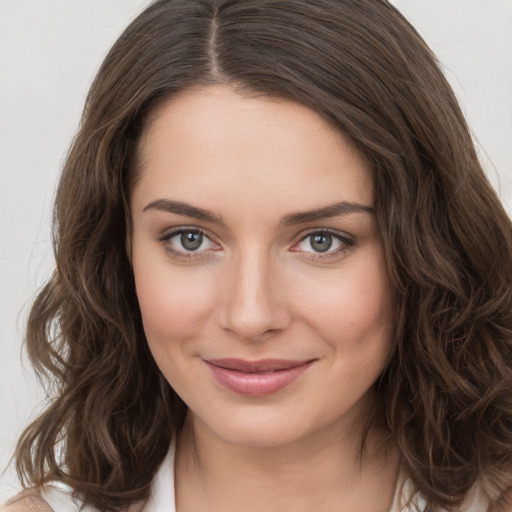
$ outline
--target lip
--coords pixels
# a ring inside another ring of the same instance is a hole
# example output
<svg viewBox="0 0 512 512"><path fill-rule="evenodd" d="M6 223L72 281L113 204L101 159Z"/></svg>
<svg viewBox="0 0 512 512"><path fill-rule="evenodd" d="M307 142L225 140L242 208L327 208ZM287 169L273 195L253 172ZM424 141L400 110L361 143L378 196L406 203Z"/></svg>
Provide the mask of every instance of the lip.
<svg viewBox="0 0 512 512"><path fill-rule="evenodd" d="M315 360L297 360L267 359L255 361L250 361L239 359L225 358L204 360L216 380L229 390L242 395L251 396L263 396L275 393L296 381L305 373Z"/></svg>

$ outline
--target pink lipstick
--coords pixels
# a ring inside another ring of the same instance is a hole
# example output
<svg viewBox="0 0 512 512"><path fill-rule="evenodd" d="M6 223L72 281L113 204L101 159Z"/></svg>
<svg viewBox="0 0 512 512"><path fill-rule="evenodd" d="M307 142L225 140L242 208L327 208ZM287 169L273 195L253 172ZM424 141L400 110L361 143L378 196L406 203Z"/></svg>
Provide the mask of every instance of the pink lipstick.
<svg viewBox="0 0 512 512"><path fill-rule="evenodd" d="M210 359L204 361L211 371L214 377L221 385L234 392L249 396L263 396L277 392L300 378L315 360L298 360L267 359L256 361L250 361L225 358L227 359Z"/></svg>

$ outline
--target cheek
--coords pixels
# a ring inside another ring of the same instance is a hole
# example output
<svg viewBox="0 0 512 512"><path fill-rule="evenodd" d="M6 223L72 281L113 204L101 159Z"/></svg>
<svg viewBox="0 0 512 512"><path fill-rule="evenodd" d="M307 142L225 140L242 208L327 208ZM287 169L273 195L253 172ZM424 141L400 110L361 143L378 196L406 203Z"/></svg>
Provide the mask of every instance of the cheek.
<svg viewBox="0 0 512 512"><path fill-rule="evenodd" d="M303 318L318 332L334 351L362 356L388 350L394 329L393 306L388 278L381 258L370 257L364 260L358 260L357 264L329 276L324 276L314 282L307 282L299 295L304 298L301 306Z"/></svg>
<svg viewBox="0 0 512 512"><path fill-rule="evenodd" d="M215 287L211 280L206 275L201 278L197 275L192 281L189 269L177 269L165 264L141 267L137 266L137 260L134 259L134 269L136 289L145 332L149 343L152 348L157 344L180 341L182 342L194 337L199 331L210 314L215 301Z"/></svg>

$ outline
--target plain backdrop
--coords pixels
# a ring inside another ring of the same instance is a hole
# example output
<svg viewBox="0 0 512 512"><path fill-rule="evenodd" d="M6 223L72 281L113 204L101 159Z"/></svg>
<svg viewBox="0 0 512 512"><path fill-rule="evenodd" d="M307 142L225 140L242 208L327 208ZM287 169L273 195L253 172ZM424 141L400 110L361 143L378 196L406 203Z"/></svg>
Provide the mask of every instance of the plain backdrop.
<svg viewBox="0 0 512 512"><path fill-rule="evenodd" d="M0 503L15 492L18 487L12 465L7 467L16 439L22 428L44 403L43 396L27 363L22 364L21 351L24 327L28 306L36 291L51 273L52 259L50 220L51 205L60 168L78 123L87 89L106 52L126 25L149 2L142 0L0 0L0 408L0 474L7 468L0 480ZM512 0L394 0L395 4L413 24L438 56L469 120L487 172L510 212L512 208Z"/></svg>

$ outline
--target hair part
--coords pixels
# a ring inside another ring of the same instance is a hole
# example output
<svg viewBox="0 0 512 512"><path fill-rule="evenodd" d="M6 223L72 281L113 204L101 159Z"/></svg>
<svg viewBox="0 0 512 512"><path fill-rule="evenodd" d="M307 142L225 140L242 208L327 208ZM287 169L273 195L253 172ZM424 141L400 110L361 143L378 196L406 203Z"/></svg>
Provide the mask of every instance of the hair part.
<svg viewBox="0 0 512 512"><path fill-rule="evenodd" d="M347 137L370 164L376 193L376 211L397 306L395 346L388 365L375 387L379 406L372 421L385 427L398 445L418 492L425 496L429 506L456 510L475 483L482 483L492 499L509 486L512 461L512 228L509 220L482 171L460 108L431 51L409 23L386 0L157 0L123 32L102 65L88 95L81 125L68 155L58 189L54 214L55 273L33 303L26 335L28 353L35 369L55 387L50 407L24 432L17 447L17 469L25 483L40 485L55 479L67 483L88 503L101 510L120 510L148 496L151 481L171 441L183 424L186 407L156 367L145 340L126 243L130 230L129 194L137 174L137 144L158 105L187 88L225 83L239 90L292 100L315 110Z"/></svg>

